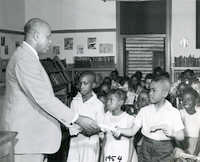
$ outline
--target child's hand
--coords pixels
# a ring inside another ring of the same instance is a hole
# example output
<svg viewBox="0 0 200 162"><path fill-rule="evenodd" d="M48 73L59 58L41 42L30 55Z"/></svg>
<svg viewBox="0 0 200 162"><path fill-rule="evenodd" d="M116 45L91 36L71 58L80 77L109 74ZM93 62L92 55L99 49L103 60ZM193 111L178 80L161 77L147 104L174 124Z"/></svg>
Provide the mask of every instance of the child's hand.
<svg viewBox="0 0 200 162"><path fill-rule="evenodd" d="M153 126L150 128L150 132L153 133L157 131L163 131L163 132L166 136L171 137L173 136L173 130L166 124L161 124L159 125Z"/></svg>
<svg viewBox="0 0 200 162"><path fill-rule="evenodd" d="M173 137L174 135L173 130L167 125L163 125L163 126L162 130L165 135L169 137Z"/></svg>
<svg viewBox="0 0 200 162"><path fill-rule="evenodd" d="M120 128L119 127L115 127L115 128L116 129L111 131L113 135L115 138L119 138L121 134L120 132Z"/></svg>

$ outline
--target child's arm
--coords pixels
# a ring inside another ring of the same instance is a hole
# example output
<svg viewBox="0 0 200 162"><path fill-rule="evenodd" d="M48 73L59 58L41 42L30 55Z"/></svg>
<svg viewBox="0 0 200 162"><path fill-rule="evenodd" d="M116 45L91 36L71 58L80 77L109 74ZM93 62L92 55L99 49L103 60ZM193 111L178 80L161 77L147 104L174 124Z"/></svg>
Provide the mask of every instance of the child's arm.
<svg viewBox="0 0 200 162"><path fill-rule="evenodd" d="M172 138L175 138L175 140L180 141L184 140L184 133L183 129L176 131L174 131L166 125L162 128L162 129L165 135Z"/></svg>
<svg viewBox="0 0 200 162"><path fill-rule="evenodd" d="M129 151L128 158L128 162L132 162L132 161L134 150L133 138L134 139L133 137L129 139Z"/></svg>
<svg viewBox="0 0 200 162"><path fill-rule="evenodd" d="M134 125L130 128L116 128L116 131L113 131L113 134L115 137L119 137L121 135L125 136L130 137L134 136L140 128L141 127L136 126L138 125Z"/></svg>
<svg viewBox="0 0 200 162"><path fill-rule="evenodd" d="M173 136L176 140L180 141L184 140L184 131L183 130L179 130L179 131L174 132Z"/></svg>

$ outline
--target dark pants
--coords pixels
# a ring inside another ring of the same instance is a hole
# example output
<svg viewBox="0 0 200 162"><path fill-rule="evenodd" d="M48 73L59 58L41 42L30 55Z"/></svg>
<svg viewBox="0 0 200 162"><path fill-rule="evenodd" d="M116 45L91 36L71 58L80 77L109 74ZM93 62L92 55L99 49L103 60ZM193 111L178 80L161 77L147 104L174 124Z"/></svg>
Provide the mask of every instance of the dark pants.
<svg viewBox="0 0 200 162"><path fill-rule="evenodd" d="M173 150L174 148L171 141L170 140L164 141L158 141L144 137L142 145L142 158L143 162L173 162Z"/></svg>

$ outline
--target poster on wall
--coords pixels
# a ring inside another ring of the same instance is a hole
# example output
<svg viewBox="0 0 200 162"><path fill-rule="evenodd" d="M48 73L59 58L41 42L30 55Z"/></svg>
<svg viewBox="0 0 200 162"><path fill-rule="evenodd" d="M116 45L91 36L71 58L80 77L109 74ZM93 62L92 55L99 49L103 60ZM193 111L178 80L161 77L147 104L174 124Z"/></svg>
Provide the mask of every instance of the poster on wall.
<svg viewBox="0 0 200 162"><path fill-rule="evenodd" d="M5 36L1 36L1 46L5 46Z"/></svg>
<svg viewBox="0 0 200 162"><path fill-rule="evenodd" d="M67 50L73 50L73 38L64 38L64 49Z"/></svg>
<svg viewBox="0 0 200 162"><path fill-rule="evenodd" d="M96 49L96 38L88 38L88 49Z"/></svg>
<svg viewBox="0 0 200 162"><path fill-rule="evenodd" d="M53 46L53 54L58 55L60 54L60 46Z"/></svg>
<svg viewBox="0 0 200 162"><path fill-rule="evenodd" d="M101 43L99 46L99 53L113 53L113 44L109 43Z"/></svg>
<svg viewBox="0 0 200 162"><path fill-rule="evenodd" d="M84 46L79 44L78 46L77 44L77 54L83 54L84 52Z"/></svg>
<svg viewBox="0 0 200 162"><path fill-rule="evenodd" d="M6 45L5 48L5 55L8 55L8 51L9 53L8 49L8 45Z"/></svg>

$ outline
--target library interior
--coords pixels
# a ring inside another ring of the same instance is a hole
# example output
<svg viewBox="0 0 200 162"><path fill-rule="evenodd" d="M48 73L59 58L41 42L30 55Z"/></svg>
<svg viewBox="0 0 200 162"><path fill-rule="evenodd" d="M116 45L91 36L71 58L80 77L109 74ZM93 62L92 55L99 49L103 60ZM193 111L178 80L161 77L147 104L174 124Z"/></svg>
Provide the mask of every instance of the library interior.
<svg viewBox="0 0 200 162"><path fill-rule="evenodd" d="M27 38L27 33L24 27L27 22L34 18L38 18L48 24L51 29L51 46L45 53L35 49L39 59L39 63L47 75L54 97L61 103L69 108L77 106L77 109L82 106L75 105L80 96L83 98L85 91L80 89L85 84L84 76L90 76L95 75L92 87L92 94L103 104L105 119L109 110L109 100L113 95L121 101L120 95L113 91L121 90L127 94L121 109L135 119L135 123L138 123L141 108L153 104L152 87L159 80L169 81L170 87L167 94L164 98L180 113L181 122L184 127L184 136L189 142L189 148L180 148L179 143L173 149L174 161L181 162L189 160L200 160L200 38L200 0L85 0L56 0L0 0L0 162L18 162L16 156L18 148L17 143L23 136L21 132L16 129L3 129L7 122L3 120L5 116L5 102L10 102L6 93L15 93L16 87L11 85L9 79L18 81L17 85L24 96L30 99L30 105L37 105L42 110L33 110L41 114L45 113L58 122L61 130L61 142L57 151L39 153L43 155L46 162L84 162L84 158L77 160L69 159L73 146L73 140L81 135L88 139L98 134L87 136L84 131L75 136L70 134L72 130L71 125L68 127L49 110L45 109L45 102L37 103L39 97L35 97L32 93L34 85L23 84L26 77L32 77L28 82L38 78L32 76L32 69L26 69L22 76L18 72L18 63L11 68L13 53L22 47ZM143 129L136 134L132 142L133 148L132 160L128 162L145 162L142 147L146 140L156 137L156 132L160 132L158 136L165 141L173 139L166 134L166 128L160 120L155 127L159 125L155 130L155 136L147 133ZM103 138L99 137L99 144L98 151L94 153L98 160L94 161L89 158L88 162L124 162L123 159L129 158L129 154L119 156L113 157L105 156L109 142L104 145L104 139L107 135L105 127ZM190 113L187 109L186 93L195 98L195 113ZM120 123L114 128L108 127L114 140L117 133L125 138L120 130ZM90 117L90 112L84 112L75 109L77 114ZM33 92L42 94L44 90L40 89ZM140 98L147 93L147 101ZM17 115L18 111L14 110L12 115ZM24 151L24 155L32 153ZM194 126L196 131L189 129ZM195 96L193 90L198 93ZM86 105L86 101L80 104ZM20 101L14 104L21 104ZM20 95L17 91L15 95ZM20 121L16 120L16 125ZM86 111L95 111L89 109ZM15 72L9 71L11 69ZM38 73L41 74L43 70Z"/></svg>

